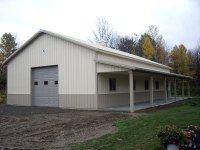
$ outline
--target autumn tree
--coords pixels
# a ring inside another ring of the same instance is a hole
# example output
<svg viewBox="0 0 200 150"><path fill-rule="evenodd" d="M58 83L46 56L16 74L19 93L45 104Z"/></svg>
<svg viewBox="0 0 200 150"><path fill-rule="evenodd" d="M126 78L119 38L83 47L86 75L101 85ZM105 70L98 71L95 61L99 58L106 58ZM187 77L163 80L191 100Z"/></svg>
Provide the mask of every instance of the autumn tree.
<svg viewBox="0 0 200 150"><path fill-rule="evenodd" d="M189 69L188 62L187 51L186 47L182 44L178 46L176 46L174 47L170 54L171 61L170 65L173 69L174 72L180 74L189 75Z"/></svg>
<svg viewBox="0 0 200 150"><path fill-rule="evenodd" d="M157 39L162 35L158 35L159 32L157 27L155 27L152 25L150 25L147 33L151 38L151 41L154 48L156 47Z"/></svg>
<svg viewBox="0 0 200 150"><path fill-rule="evenodd" d="M195 62L195 57L192 51L191 50L187 52L187 59L188 71L187 75L192 77L195 78L196 67Z"/></svg>
<svg viewBox="0 0 200 150"><path fill-rule="evenodd" d="M143 57L148 59L153 60L155 57L155 50L152 44L152 42L150 36L147 34L145 34L144 37L144 42L142 46L143 52Z"/></svg>
<svg viewBox="0 0 200 150"><path fill-rule="evenodd" d="M168 65L169 61L168 52L166 49L166 45L164 40L162 36L158 36L160 37L157 37L155 45L155 61L162 64Z"/></svg>
<svg viewBox="0 0 200 150"><path fill-rule="evenodd" d="M152 24L151 26L149 26L148 32L147 32L150 37L151 37L151 41L153 46L155 50L155 56L154 61L158 62L159 63L165 64L167 65L169 61L168 58L168 52L166 47L167 47L162 35L159 34L159 32L158 28L153 26Z"/></svg>

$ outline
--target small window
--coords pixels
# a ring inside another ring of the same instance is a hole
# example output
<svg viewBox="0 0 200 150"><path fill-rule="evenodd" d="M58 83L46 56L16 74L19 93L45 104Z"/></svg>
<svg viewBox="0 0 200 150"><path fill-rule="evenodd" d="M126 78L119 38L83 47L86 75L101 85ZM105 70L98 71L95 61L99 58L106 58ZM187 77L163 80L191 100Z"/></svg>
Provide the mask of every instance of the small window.
<svg viewBox="0 0 200 150"><path fill-rule="evenodd" d="M145 90L148 90L149 88L149 81L147 80L144 81L145 86Z"/></svg>
<svg viewBox="0 0 200 150"><path fill-rule="evenodd" d="M48 85L48 81L44 81L44 85Z"/></svg>
<svg viewBox="0 0 200 150"><path fill-rule="evenodd" d="M57 85L58 83L58 81L54 81L54 84Z"/></svg>
<svg viewBox="0 0 200 150"><path fill-rule="evenodd" d="M133 80L133 88L135 92L136 89L136 80Z"/></svg>
<svg viewBox="0 0 200 150"><path fill-rule="evenodd" d="M38 82L36 81L35 80L34 85L38 85Z"/></svg>
<svg viewBox="0 0 200 150"><path fill-rule="evenodd" d="M109 87L110 91L116 91L116 79L114 78L110 78L109 81Z"/></svg>
<svg viewBox="0 0 200 150"><path fill-rule="evenodd" d="M159 88L159 81L157 81L155 82L156 88L157 91Z"/></svg>

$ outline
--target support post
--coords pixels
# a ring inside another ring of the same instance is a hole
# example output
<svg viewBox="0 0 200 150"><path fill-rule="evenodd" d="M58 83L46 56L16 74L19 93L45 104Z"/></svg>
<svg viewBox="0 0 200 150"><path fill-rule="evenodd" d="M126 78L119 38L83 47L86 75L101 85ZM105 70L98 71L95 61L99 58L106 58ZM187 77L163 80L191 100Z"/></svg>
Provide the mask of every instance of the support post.
<svg viewBox="0 0 200 150"><path fill-rule="evenodd" d="M190 82L188 80L187 84L188 88L187 86L188 93L188 97L190 97Z"/></svg>
<svg viewBox="0 0 200 150"><path fill-rule="evenodd" d="M151 76L150 79L150 104L152 108L153 106L153 76Z"/></svg>
<svg viewBox="0 0 200 150"><path fill-rule="evenodd" d="M182 80L182 98L184 101L184 80Z"/></svg>
<svg viewBox="0 0 200 150"><path fill-rule="evenodd" d="M177 98L177 96L176 91L177 93L176 88L176 79L174 79L174 92L175 102Z"/></svg>
<svg viewBox="0 0 200 150"><path fill-rule="evenodd" d="M131 69L129 72L129 82L130 96L130 112L134 112L134 97L133 84L133 72Z"/></svg>
<svg viewBox="0 0 200 150"><path fill-rule="evenodd" d="M168 80L168 98L172 97L171 96L171 80Z"/></svg>
<svg viewBox="0 0 200 150"><path fill-rule="evenodd" d="M164 81L164 91L165 95L164 96L166 97L164 97L166 104L167 102L167 89L168 91L167 86L167 78L165 76Z"/></svg>

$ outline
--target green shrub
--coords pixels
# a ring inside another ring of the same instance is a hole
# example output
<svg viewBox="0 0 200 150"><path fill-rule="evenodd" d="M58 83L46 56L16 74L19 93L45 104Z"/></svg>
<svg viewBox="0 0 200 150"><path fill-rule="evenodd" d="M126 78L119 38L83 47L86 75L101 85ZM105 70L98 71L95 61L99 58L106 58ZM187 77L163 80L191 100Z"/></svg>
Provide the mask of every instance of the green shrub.
<svg viewBox="0 0 200 150"><path fill-rule="evenodd" d="M4 103L5 105L6 101L6 90L0 90L0 103Z"/></svg>
<svg viewBox="0 0 200 150"><path fill-rule="evenodd" d="M200 86L191 86L191 95L194 96L200 96Z"/></svg>

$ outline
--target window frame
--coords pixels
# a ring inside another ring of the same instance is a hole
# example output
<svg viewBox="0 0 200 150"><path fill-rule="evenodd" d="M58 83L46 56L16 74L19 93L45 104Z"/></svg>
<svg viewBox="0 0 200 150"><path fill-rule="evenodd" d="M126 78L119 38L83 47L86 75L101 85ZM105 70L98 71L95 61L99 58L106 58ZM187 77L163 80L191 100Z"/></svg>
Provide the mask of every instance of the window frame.
<svg viewBox="0 0 200 150"><path fill-rule="evenodd" d="M160 81L155 81L155 86L156 90L159 90L160 87L159 82Z"/></svg>
<svg viewBox="0 0 200 150"><path fill-rule="evenodd" d="M117 83L116 78L109 78L109 91L112 92L116 91L116 81Z"/></svg>
<svg viewBox="0 0 200 150"><path fill-rule="evenodd" d="M145 90L149 90L149 80L144 80L144 88Z"/></svg>
<svg viewBox="0 0 200 150"><path fill-rule="evenodd" d="M133 80L133 90L136 91L136 80Z"/></svg>

